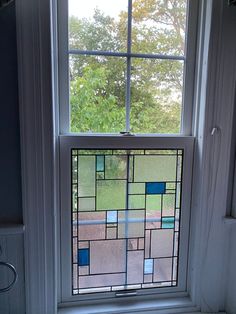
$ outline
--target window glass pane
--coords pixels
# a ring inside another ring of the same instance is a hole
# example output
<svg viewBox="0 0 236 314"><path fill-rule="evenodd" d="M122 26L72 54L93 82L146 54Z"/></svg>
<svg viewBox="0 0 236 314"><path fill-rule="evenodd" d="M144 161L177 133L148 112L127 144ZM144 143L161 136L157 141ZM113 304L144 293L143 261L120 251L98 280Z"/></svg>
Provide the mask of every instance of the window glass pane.
<svg viewBox="0 0 236 314"><path fill-rule="evenodd" d="M126 67L124 58L120 58L100 56L80 56L70 55L70 109L71 107L70 128L70 132L86 132L109 133L118 133L125 130L125 79Z"/></svg>
<svg viewBox="0 0 236 314"><path fill-rule="evenodd" d="M134 58L132 61L131 80L131 112L130 119L131 131L135 133L180 133L183 89L183 69L184 65L182 61L161 60L145 59Z"/></svg>
<svg viewBox="0 0 236 314"><path fill-rule="evenodd" d="M186 22L187 0L181 0L177 1L173 0L168 1L158 0L133 0L132 21L132 52L139 53L153 53L169 55L184 55L185 43Z"/></svg>
<svg viewBox="0 0 236 314"><path fill-rule="evenodd" d="M69 45L70 49L87 50L114 51L125 51L127 46L127 0L112 1L110 0L89 0L83 1L73 0L69 0Z"/></svg>
<svg viewBox="0 0 236 314"><path fill-rule="evenodd" d="M72 199L72 238L73 248L72 257L73 265L72 269L73 275L73 294L78 294L109 291L117 291L127 289L137 289L170 286L176 286L178 283L177 279L179 250L178 246L179 232L179 223L181 207L180 200L181 196L182 176L181 170L182 162L182 150L169 150L163 149L153 150L107 150L91 150L90 154L85 150L72 150L72 174L77 173L76 177L71 176L71 183L73 192ZM130 169L132 169L133 175L129 177Z"/></svg>

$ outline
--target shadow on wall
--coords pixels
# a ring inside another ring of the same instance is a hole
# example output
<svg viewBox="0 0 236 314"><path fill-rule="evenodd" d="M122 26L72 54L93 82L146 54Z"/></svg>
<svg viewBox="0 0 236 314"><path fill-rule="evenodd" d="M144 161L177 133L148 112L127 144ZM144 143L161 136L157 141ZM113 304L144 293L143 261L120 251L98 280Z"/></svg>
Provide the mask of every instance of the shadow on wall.
<svg viewBox="0 0 236 314"><path fill-rule="evenodd" d="M0 54L0 136L0 201L1 205L0 210L0 224L13 223L22 223L22 211L21 188L21 174L20 151L20 141L19 118L18 102L17 57L16 34L15 1L11 1L6 6L6 0L0 0L0 41L1 43Z"/></svg>

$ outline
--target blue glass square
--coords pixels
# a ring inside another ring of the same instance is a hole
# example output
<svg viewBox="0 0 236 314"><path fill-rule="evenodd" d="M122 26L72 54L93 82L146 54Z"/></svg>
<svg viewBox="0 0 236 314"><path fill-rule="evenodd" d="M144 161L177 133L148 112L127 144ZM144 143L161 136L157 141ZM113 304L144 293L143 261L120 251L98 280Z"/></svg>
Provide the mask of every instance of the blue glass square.
<svg viewBox="0 0 236 314"><path fill-rule="evenodd" d="M153 272L153 259L145 259L144 262L144 274L152 274Z"/></svg>
<svg viewBox="0 0 236 314"><path fill-rule="evenodd" d="M175 218L173 217L163 217L162 220L162 228L165 229L173 229L174 227Z"/></svg>
<svg viewBox="0 0 236 314"><path fill-rule="evenodd" d="M107 211L107 223L117 223L117 211Z"/></svg>
<svg viewBox="0 0 236 314"><path fill-rule="evenodd" d="M104 157L102 154L101 156L97 156L96 159L96 171L104 171Z"/></svg>
<svg viewBox="0 0 236 314"><path fill-rule="evenodd" d="M165 194L166 190L166 183L164 182L148 182L150 183L146 183L146 194Z"/></svg>
<svg viewBox="0 0 236 314"><path fill-rule="evenodd" d="M79 249L78 252L78 265L81 266L88 266L89 264L89 249L87 248L82 248L84 249Z"/></svg>

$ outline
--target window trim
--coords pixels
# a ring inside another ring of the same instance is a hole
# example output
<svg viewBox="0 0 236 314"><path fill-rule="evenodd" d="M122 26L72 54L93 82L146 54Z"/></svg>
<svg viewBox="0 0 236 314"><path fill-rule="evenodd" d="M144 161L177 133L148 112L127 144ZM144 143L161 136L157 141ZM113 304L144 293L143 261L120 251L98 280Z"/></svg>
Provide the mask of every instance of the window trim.
<svg viewBox="0 0 236 314"><path fill-rule="evenodd" d="M225 293L227 286L227 260L228 252L226 243L230 241L230 234L225 226L222 218L225 214L227 207L226 194L228 187L230 146L232 139L232 130L235 92L236 66L234 58L236 46L236 42L232 40L231 23L235 23L234 14L230 13L226 1L210 0L201 0L202 35L199 56L197 94L196 100L199 104L199 110L196 114L195 134L197 139L195 149L193 201L191 241L192 247L190 254L191 258L189 266L192 278L188 290L192 302L182 307L183 303L180 297L177 307L168 301L170 309L162 311L157 305L157 310L163 313L193 312L200 307L202 311L212 311L217 312L225 308ZM52 105L51 64L51 57L52 51L50 45L50 8L51 2L47 0L24 0L16 2L17 33L20 113L22 178L24 222L26 228L24 239L26 271L26 313L35 313L56 314L60 296L57 297L57 258L55 228L58 217L58 191L56 174L58 139L57 116ZM220 150L220 164L212 163L212 172L218 168L221 175L216 179L217 193L210 202L205 192L210 181L208 168L212 149L216 147L216 142L213 143L210 133L213 125L219 125L224 129ZM205 258L204 241L208 234L213 249L208 252L208 263L204 266L202 262ZM208 212L214 209L211 227L207 224ZM211 282L205 277L203 271L209 271ZM222 102L227 116L221 113ZM216 246L216 239L220 239ZM68 313L74 311L68 309Z"/></svg>
<svg viewBox="0 0 236 314"><path fill-rule="evenodd" d="M182 106L181 117L181 126L180 133L174 135L187 136L193 135L192 126L194 107L194 103L193 99L194 95L194 85L195 69L196 49L197 45L196 40L197 34L198 14L195 13L200 11L200 1L192 0L188 0L187 11L186 16L187 14L186 34L188 34L188 40L186 37L185 56L178 56L151 54L131 53L130 48L130 44L128 46L128 51L123 53L121 52L98 51L88 52L89 54L98 55L107 55L112 56L123 57L127 58L126 65L128 73L126 77L129 77L130 65L127 61L134 57L143 58L153 58L156 60L179 60L184 61ZM69 66L68 55L72 52L76 54L85 53L78 50L70 50L68 46L68 8L67 1L58 0L56 8L59 22L58 25L58 49L59 53L58 58L59 62L58 73L60 107L59 124L60 134L74 134L69 131L70 125L69 85ZM126 92L127 96L125 105L126 109L126 127L129 133L130 123L129 119L130 117L130 88L128 84L126 86ZM79 136L88 133L75 133ZM132 0L127 0L130 6ZM130 39L128 35L128 42L130 43ZM129 22L128 24L129 28L131 27ZM105 132L103 135L107 135Z"/></svg>

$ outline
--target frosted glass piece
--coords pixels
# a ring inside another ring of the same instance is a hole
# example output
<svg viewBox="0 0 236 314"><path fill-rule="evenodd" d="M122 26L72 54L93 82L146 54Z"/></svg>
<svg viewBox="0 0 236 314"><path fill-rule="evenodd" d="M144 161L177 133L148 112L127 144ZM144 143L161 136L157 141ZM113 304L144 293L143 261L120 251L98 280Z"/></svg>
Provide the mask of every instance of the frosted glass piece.
<svg viewBox="0 0 236 314"><path fill-rule="evenodd" d="M119 272L125 272L126 266L126 250L125 252L126 244L126 240L106 240L104 241L92 241L90 244L90 274L112 273Z"/></svg>
<svg viewBox="0 0 236 314"><path fill-rule="evenodd" d="M143 282L143 270L144 252L142 251L129 251L127 254L127 283L130 284L138 284L141 282Z"/></svg>
<svg viewBox="0 0 236 314"><path fill-rule="evenodd" d="M144 156L140 155L135 157L134 178L134 182L155 182L176 181L176 156Z"/></svg>
<svg viewBox="0 0 236 314"><path fill-rule="evenodd" d="M144 237L144 225L145 211L143 210L128 210L126 211L118 212L118 238L127 238Z"/></svg>
<svg viewBox="0 0 236 314"><path fill-rule="evenodd" d="M147 195L146 198L146 209L149 210L157 211L161 211L161 195Z"/></svg>
<svg viewBox="0 0 236 314"><path fill-rule="evenodd" d="M168 257L172 256L173 248L173 232L175 232L171 229L163 229L159 230L152 230L151 233L151 257L153 258L164 257Z"/></svg>
<svg viewBox="0 0 236 314"><path fill-rule="evenodd" d="M79 222L78 233L78 237L80 241L83 240L88 240L105 239L105 213L95 212L87 213L80 212L78 216Z"/></svg>
<svg viewBox="0 0 236 314"><path fill-rule="evenodd" d="M95 156L79 156L78 159L78 196L81 197L90 197L95 196Z"/></svg>
<svg viewBox="0 0 236 314"><path fill-rule="evenodd" d="M117 237L117 228L111 227L107 227L107 239L116 239Z"/></svg>
<svg viewBox="0 0 236 314"><path fill-rule="evenodd" d="M106 274L98 275L84 276L80 276L79 279L79 288L91 288L116 285L120 285L125 284L125 274L123 273L121 274Z"/></svg>
<svg viewBox="0 0 236 314"><path fill-rule="evenodd" d="M145 183L129 183L129 194L145 194Z"/></svg>
<svg viewBox="0 0 236 314"><path fill-rule="evenodd" d="M155 259L154 262L154 277L153 281L157 282L160 281L171 281L172 277L172 258L163 258L159 259Z"/></svg>
<svg viewBox="0 0 236 314"><path fill-rule="evenodd" d="M79 198L79 206L78 210L81 211L95 211L95 199L94 197L92 198Z"/></svg>
<svg viewBox="0 0 236 314"><path fill-rule="evenodd" d="M128 199L129 203L129 204L128 208L131 209L145 209L145 195L129 195Z"/></svg>
<svg viewBox="0 0 236 314"><path fill-rule="evenodd" d="M163 195L163 206L162 215L165 216L172 216L174 215L175 205L175 194L165 194L167 195Z"/></svg>
<svg viewBox="0 0 236 314"><path fill-rule="evenodd" d="M122 180L105 180L101 181L97 181L97 195L96 199L97 203L97 210L104 210L121 209L125 209L126 207L126 181Z"/></svg>
<svg viewBox="0 0 236 314"><path fill-rule="evenodd" d="M108 179L126 179L127 177L127 156L118 156L114 155L112 156L106 156L105 159L105 178Z"/></svg>

